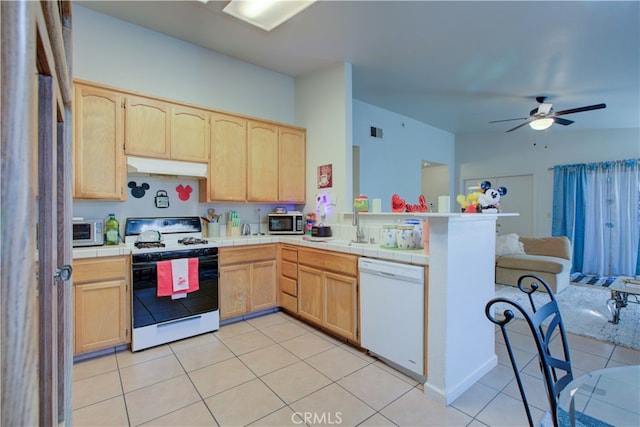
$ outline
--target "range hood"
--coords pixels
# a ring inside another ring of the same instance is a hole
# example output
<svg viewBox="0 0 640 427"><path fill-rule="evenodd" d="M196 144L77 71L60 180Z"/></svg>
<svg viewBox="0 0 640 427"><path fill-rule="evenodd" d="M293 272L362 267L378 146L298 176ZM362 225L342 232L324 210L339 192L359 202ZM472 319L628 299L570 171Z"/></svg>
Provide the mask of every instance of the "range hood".
<svg viewBox="0 0 640 427"><path fill-rule="evenodd" d="M170 160L155 159L127 156L127 169L129 173L136 174L163 175L193 177L200 177L202 178L207 176L207 164Z"/></svg>

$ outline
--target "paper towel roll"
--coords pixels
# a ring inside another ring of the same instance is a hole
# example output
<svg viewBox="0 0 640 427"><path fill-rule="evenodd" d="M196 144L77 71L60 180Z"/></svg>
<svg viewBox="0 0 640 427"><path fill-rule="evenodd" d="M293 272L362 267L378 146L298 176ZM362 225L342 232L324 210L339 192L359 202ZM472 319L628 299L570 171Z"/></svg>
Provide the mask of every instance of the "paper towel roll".
<svg viewBox="0 0 640 427"><path fill-rule="evenodd" d="M441 213L449 213L450 211L450 196L439 196L438 199L438 212Z"/></svg>
<svg viewBox="0 0 640 427"><path fill-rule="evenodd" d="M377 213L381 212L381 199L379 198L375 198L373 199L372 200L372 212Z"/></svg>

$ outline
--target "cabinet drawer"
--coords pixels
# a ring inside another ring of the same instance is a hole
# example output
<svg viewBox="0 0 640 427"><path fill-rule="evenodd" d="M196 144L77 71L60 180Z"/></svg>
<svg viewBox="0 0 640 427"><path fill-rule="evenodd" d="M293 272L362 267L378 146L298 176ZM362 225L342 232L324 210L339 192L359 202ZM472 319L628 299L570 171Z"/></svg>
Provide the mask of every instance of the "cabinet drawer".
<svg viewBox="0 0 640 427"><path fill-rule="evenodd" d="M280 292L279 297L279 306L285 309L290 312L295 313L297 313L297 298L287 294L283 292Z"/></svg>
<svg viewBox="0 0 640 427"><path fill-rule="evenodd" d="M221 248L219 254L219 265L227 265L241 263L247 263L268 260L272 260L276 258L276 244L268 244L266 245L261 245L226 248Z"/></svg>
<svg viewBox="0 0 640 427"><path fill-rule="evenodd" d="M342 254L333 252L313 250L314 249L300 249L298 252L298 262L302 265L306 265L325 271L330 271L355 277L357 274L357 263L358 257L354 255Z"/></svg>
<svg viewBox="0 0 640 427"><path fill-rule="evenodd" d="M293 263L288 261L282 261L281 264L281 275L292 279L296 279L297 277L297 263Z"/></svg>
<svg viewBox="0 0 640 427"><path fill-rule="evenodd" d="M279 279L279 283L280 289L281 291L293 296L297 296L297 281L286 277L281 276Z"/></svg>
<svg viewBox="0 0 640 427"><path fill-rule="evenodd" d="M72 277L75 283L91 282L95 282L118 278L122 278L128 276L128 257L104 257L102 258L80 259L73 261L73 273Z"/></svg>
<svg viewBox="0 0 640 427"><path fill-rule="evenodd" d="M281 250L281 259L287 261L289 261L293 263L297 263L298 261L298 250L293 248L287 247L282 247Z"/></svg>

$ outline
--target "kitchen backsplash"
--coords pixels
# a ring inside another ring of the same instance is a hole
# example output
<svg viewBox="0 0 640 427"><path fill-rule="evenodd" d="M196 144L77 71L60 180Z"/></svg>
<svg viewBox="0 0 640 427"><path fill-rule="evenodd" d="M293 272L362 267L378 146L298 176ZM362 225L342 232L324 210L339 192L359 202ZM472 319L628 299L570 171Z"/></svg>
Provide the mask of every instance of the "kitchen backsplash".
<svg viewBox="0 0 640 427"><path fill-rule="evenodd" d="M284 206L289 210L300 210L304 212L304 205L243 203L199 203L199 181L195 178L184 178L130 175L127 181L127 198L125 202L107 201L73 201L73 216L88 219L106 219L110 213L114 213L120 224L121 235L124 231L125 220L129 217L199 216L206 217L208 208L214 208L217 214L226 214L230 211L239 212L241 224L250 224L252 233L258 232L258 215L257 208L261 210L260 214L261 218L260 231L267 233L267 215L277 206ZM367 241L372 237L377 243L380 239L383 224L391 222L404 222L406 217L394 219L379 217L368 217L360 216L361 227ZM342 218L339 214L335 221L317 221L332 227L333 238L350 239L355 238L355 228L351 223L351 217ZM155 200L159 191L167 194L169 205L165 208L156 207Z"/></svg>
<svg viewBox="0 0 640 427"><path fill-rule="evenodd" d="M125 202L109 201L94 201L76 200L73 204L73 216L89 219L106 219L110 213L114 213L120 224L122 234L126 218L131 217L197 216L206 216L208 208L214 208L217 214L225 214L231 211L239 212L241 223L251 224L252 232L256 232L258 228L258 214L257 209L261 209L261 231L266 232L266 216L277 206L284 206L289 210L300 210L304 206L296 206L289 204L228 203L199 203L199 181L194 178L171 178L155 176L147 176L129 175L127 182L127 198ZM162 198L165 191L168 198L169 204L167 208L157 208L155 202L159 191Z"/></svg>

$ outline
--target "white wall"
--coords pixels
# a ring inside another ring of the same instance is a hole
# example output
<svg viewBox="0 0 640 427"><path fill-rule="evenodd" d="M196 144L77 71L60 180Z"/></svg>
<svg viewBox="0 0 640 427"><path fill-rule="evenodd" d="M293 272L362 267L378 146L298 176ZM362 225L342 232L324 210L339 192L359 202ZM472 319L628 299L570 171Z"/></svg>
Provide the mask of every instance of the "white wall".
<svg viewBox="0 0 640 427"><path fill-rule="evenodd" d="M346 63L308 74L296 79L296 121L299 125L307 128L307 199L306 212L316 210L315 198L317 193L328 193L335 202L335 206L329 204L326 208L326 223L336 222L338 214L351 209L351 143L352 135L351 124L352 109L351 64ZM317 184L317 166L332 164L333 172L333 186L328 189L319 190Z"/></svg>
<svg viewBox="0 0 640 427"><path fill-rule="evenodd" d="M549 236L551 232L551 223L553 180L553 171L548 169L556 165L634 158L640 157L640 129L580 130L559 129L552 127L549 131L537 132L527 129L521 129L512 133L494 133L456 134L455 154L456 160L456 193L466 193L462 184L465 179L474 179L489 175L494 177L533 174L534 180L534 232L536 236Z"/></svg>
<svg viewBox="0 0 640 427"><path fill-rule="evenodd" d="M295 125L294 79L290 77L248 64L176 39L79 6L73 3L73 74L75 78L97 82L121 88L222 110Z"/></svg>
<svg viewBox="0 0 640 427"><path fill-rule="evenodd" d="M428 160L450 166L450 188L453 192L454 175L455 139L453 134L398 114L354 99L353 130L353 144L360 146L360 192L371 198L382 198L382 212L391 212L391 196L396 193L408 203L416 204L421 193L422 171L422 160ZM370 137L370 126L383 129L383 139ZM427 200L427 203L433 202L437 206L437 201Z"/></svg>

